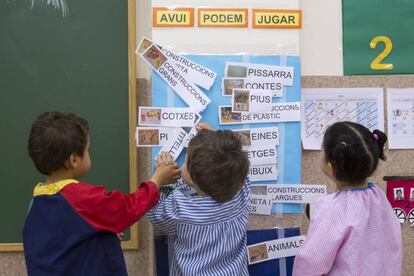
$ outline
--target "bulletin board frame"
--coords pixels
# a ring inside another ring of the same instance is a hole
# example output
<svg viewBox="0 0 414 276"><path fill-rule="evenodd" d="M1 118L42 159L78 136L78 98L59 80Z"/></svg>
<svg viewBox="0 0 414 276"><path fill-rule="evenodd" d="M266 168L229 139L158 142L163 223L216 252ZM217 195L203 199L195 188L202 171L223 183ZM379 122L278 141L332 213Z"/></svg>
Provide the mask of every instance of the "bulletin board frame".
<svg viewBox="0 0 414 276"><path fill-rule="evenodd" d="M138 175L137 153L135 141L135 128L137 124L137 99L136 76L137 69L135 52L136 42L136 0L128 0L127 9L128 18L127 22L128 28L128 118L129 116L128 127L129 136L128 140L129 156L129 192L134 192L137 188ZM138 223L134 223L130 228L130 239L121 242L121 246L123 250L135 250L139 248L138 237ZM24 252L23 243L0 243L0 252Z"/></svg>

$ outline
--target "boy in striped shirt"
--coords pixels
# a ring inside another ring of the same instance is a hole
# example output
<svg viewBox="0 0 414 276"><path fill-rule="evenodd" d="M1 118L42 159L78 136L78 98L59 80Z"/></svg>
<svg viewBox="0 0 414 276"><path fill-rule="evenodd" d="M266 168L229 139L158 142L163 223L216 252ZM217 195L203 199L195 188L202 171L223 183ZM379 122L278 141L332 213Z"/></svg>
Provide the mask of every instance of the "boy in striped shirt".
<svg viewBox="0 0 414 276"><path fill-rule="evenodd" d="M182 169L182 179L197 191L197 195L189 196L177 189L161 199L157 205L147 213L147 218L155 225L172 237L173 241L173 248L170 260L170 275L248 275L246 243L246 229L248 221L248 202L250 190L250 185L247 177L249 162L247 155L242 149L242 145L238 136L229 130L219 131L214 131L206 124L201 124L197 126L201 131L189 142L188 151ZM166 162L171 162L169 155L164 153L157 158L156 167Z"/></svg>

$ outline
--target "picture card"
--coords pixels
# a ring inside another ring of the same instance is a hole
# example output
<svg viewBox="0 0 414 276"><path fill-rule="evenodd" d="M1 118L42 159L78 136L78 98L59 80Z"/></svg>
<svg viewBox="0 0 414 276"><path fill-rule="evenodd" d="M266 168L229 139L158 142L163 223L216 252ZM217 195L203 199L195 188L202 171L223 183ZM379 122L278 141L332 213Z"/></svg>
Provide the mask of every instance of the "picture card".
<svg viewBox="0 0 414 276"><path fill-rule="evenodd" d="M248 63L232 62L226 62L225 69L225 77L251 78L262 78L273 79L276 81L280 81L283 85L292 86L294 77L294 67L286 66L279 66L259 64Z"/></svg>
<svg viewBox="0 0 414 276"><path fill-rule="evenodd" d="M270 164L277 164L277 154L276 150L275 145L259 145L261 146L256 146L244 147L244 149L247 153L249 159L252 166Z"/></svg>
<svg viewBox="0 0 414 276"><path fill-rule="evenodd" d="M216 73L211 70L172 51L166 47L156 44L158 47L166 57L174 61L176 66L178 67L188 80L198 85L207 90L209 90L213 84L217 75ZM136 51L137 54L142 54L148 46L147 45L155 44L153 41L143 36Z"/></svg>
<svg viewBox="0 0 414 276"><path fill-rule="evenodd" d="M219 106L219 119L220 125L237 124L265 123L273 123L288 122L301 121L301 107L300 102L288 102L286 103L273 103L272 110L271 112L263 113L252 113L232 112L232 106L223 105L225 106Z"/></svg>
<svg viewBox="0 0 414 276"><path fill-rule="evenodd" d="M149 147L162 146L166 144L169 140L176 136L177 128L161 127L137 127L135 136L137 145L139 147Z"/></svg>
<svg viewBox="0 0 414 276"><path fill-rule="evenodd" d="M271 196L266 195L250 194L250 196L248 206L249 212L250 214L267 215L271 215L272 204L271 197Z"/></svg>
<svg viewBox="0 0 414 276"><path fill-rule="evenodd" d="M267 165L250 166L248 174L249 179L253 182L260 181L276 181L278 178L278 173L276 164L265 164Z"/></svg>
<svg viewBox="0 0 414 276"><path fill-rule="evenodd" d="M192 127L195 125L196 115L197 113L191 108L182 108L160 107L144 107L140 106L139 109L139 125L144 126L154 126L177 127Z"/></svg>
<svg viewBox="0 0 414 276"><path fill-rule="evenodd" d="M167 142L161 149L158 153L164 152L168 152L172 157L175 161L178 158L182 151L187 138L188 133L185 129L181 128L176 132L176 133L175 137Z"/></svg>
<svg viewBox="0 0 414 276"><path fill-rule="evenodd" d="M283 97L283 84L279 81L275 81L274 79L258 78L236 78L229 77L225 78L222 78L222 96L233 96L233 89L252 89L265 92L266 91L271 91L273 97Z"/></svg>
<svg viewBox="0 0 414 276"><path fill-rule="evenodd" d="M242 112L259 113L272 112L272 91L262 91L247 89L233 89L232 102L232 112Z"/></svg>
<svg viewBox="0 0 414 276"><path fill-rule="evenodd" d="M262 128L241 129L237 129L231 130L235 133L238 134L242 142L242 146L258 146L263 144L274 145L279 145L279 136L280 136L278 127L264 127Z"/></svg>
<svg viewBox="0 0 414 276"><path fill-rule="evenodd" d="M167 57L155 43L149 44L150 41L146 40L142 40L140 45L138 47L136 53L168 84L183 100L185 102L197 112L203 111L211 101L192 81L187 78L187 77L177 65L175 61L171 58Z"/></svg>
<svg viewBox="0 0 414 276"><path fill-rule="evenodd" d="M297 255L299 248L305 241L305 236L301 235L303 236L298 236L281 239L272 240L261 243L250 245L247 247L248 253L248 260L249 264L253 264L270 260L283 258Z"/></svg>

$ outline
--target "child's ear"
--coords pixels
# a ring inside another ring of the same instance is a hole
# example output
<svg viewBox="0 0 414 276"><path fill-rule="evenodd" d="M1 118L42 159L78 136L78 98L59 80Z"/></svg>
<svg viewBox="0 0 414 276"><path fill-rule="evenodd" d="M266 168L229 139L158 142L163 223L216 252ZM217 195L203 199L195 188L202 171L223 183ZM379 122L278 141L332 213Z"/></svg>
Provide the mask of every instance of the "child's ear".
<svg viewBox="0 0 414 276"><path fill-rule="evenodd" d="M328 162L327 165L327 171L329 175L329 176L334 177L335 175L333 166L331 162Z"/></svg>
<svg viewBox="0 0 414 276"><path fill-rule="evenodd" d="M75 168L79 165L80 161L80 157L77 154L73 153L69 156L68 160L65 161L65 165L67 169L74 168Z"/></svg>

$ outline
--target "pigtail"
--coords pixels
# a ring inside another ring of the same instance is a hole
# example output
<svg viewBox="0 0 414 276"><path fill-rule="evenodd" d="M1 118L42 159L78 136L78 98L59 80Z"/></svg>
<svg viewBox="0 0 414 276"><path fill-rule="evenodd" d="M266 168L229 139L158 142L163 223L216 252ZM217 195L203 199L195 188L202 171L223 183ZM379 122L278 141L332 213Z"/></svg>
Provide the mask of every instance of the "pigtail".
<svg viewBox="0 0 414 276"><path fill-rule="evenodd" d="M353 169L353 161L356 157L351 149L352 145L348 142L340 141L336 141L332 148L330 159L334 170L335 178L339 180L343 180L346 176L346 172L352 170L356 176L360 173L358 171Z"/></svg>
<svg viewBox="0 0 414 276"><path fill-rule="evenodd" d="M384 147L387 140L387 137L385 133L377 129L376 128L373 132L373 138L376 143L378 148L379 158L385 161L386 160L386 156L384 154Z"/></svg>

